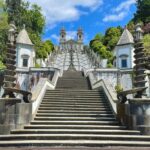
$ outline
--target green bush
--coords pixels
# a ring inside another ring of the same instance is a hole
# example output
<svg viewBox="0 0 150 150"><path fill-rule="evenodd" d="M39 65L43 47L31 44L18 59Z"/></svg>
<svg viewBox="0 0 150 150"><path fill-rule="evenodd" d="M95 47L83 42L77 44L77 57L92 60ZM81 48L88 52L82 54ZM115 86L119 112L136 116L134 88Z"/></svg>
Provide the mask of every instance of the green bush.
<svg viewBox="0 0 150 150"><path fill-rule="evenodd" d="M0 63L0 70L3 69L7 68L6 67L2 62L1 60Z"/></svg>
<svg viewBox="0 0 150 150"><path fill-rule="evenodd" d="M147 55L150 56L150 34L148 34L144 36L143 40L144 44L145 53L146 57Z"/></svg>
<svg viewBox="0 0 150 150"><path fill-rule="evenodd" d="M113 65L110 63L108 63L107 66L109 68L113 68Z"/></svg>
<svg viewBox="0 0 150 150"><path fill-rule="evenodd" d="M35 68L41 68L41 67L37 62L35 65Z"/></svg>
<svg viewBox="0 0 150 150"><path fill-rule="evenodd" d="M123 89L121 85L119 84L118 83L115 87L116 92L118 93L123 91Z"/></svg>

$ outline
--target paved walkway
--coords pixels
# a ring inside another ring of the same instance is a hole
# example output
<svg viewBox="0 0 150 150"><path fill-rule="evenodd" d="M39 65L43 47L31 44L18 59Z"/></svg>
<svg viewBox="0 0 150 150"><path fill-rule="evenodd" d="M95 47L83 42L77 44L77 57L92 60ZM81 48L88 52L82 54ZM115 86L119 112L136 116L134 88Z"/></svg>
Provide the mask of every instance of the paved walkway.
<svg viewBox="0 0 150 150"><path fill-rule="evenodd" d="M150 150L150 147L140 147L142 148L132 147L133 148L129 147L101 147L97 148L89 147L62 147L64 148L56 147L12 147L8 148L10 147L6 148L8 147L3 148L5 147L0 147L0 150L136 150L134 149L139 150Z"/></svg>

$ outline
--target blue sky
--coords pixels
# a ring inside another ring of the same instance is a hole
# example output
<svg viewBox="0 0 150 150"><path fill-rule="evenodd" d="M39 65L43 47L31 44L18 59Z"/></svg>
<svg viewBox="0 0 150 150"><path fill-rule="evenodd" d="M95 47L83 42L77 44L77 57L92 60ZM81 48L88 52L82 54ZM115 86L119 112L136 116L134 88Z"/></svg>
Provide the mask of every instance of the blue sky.
<svg viewBox="0 0 150 150"><path fill-rule="evenodd" d="M70 38L75 39L76 37L76 32L79 27L82 27L84 31L84 40L86 44L96 35L94 34L100 33L104 34L108 27L117 26L121 25L120 26L124 27L133 16L136 10L135 1L137 0L27 0L33 3L37 3L38 5L42 7L42 12L46 19L46 25L43 37L43 40L50 39L56 44L58 44L59 37L59 33L62 26L66 27L67 33L67 38L70 39Z"/></svg>

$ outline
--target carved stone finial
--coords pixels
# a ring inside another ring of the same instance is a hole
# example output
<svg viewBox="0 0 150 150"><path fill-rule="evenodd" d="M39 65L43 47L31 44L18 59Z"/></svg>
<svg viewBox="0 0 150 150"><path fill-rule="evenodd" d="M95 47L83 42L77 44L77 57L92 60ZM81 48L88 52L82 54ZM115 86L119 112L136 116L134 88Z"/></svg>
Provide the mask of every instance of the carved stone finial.
<svg viewBox="0 0 150 150"><path fill-rule="evenodd" d="M17 29L15 25L14 24L10 24L10 27L8 33L8 39L11 44L13 44L15 40L16 33L16 29Z"/></svg>
<svg viewBox="0 0 150 150"><path fill-rule="evenodd" d="M27 28L26 27L25 23L24 25L23 23L23 29Z"/></svg>
<svg viewBox="0 0 150 150"><path fill-rule="evenodd" d="M143 31L141 27L141 24L138 23L135 28L135 41L139 41L143 39Z"/></svg>

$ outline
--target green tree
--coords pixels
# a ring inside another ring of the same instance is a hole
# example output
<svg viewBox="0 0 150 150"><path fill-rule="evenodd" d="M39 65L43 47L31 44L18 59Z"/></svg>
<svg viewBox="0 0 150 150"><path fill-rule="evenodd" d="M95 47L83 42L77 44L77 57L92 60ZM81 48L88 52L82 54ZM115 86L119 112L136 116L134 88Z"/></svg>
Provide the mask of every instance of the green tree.
<svg viewBox="0 0 150 150"><path fill-rule="evenodd" d="M134 34L135 26L135 24L133 20L129 21L129 23L127 25L128 30L133 34Z"/></svg>
<svg viewBox="0 0 150 150"><path fill-rule="evenodd" d="M8 0L6 1L7 5L7 9L9 18L9 22L13 20L19 31L20 31L25 23L26 27L26 28L28 32L32 42L33 42L36 52L36 56L37 58L41 58L45 59L47 57L47 53L48 53L43 45L42 39L41 36L42 36L45 25L45 19L43 15L42 14L41 9L42 8L35 4L31 5L29 4L31 3L19 0L13 1L15 0Z"/></svg>
<svg viewBox="0 0 150 150"><path fill-rule="evenodd" d="M110 50L108 51L112 51L116 45L122 33L122 29L119 25L119 27L111 27L107 29L104 37L104 41L103 44Z"/></svg>
<svg viewBox="0 0 150 150"><path fill-rule="evenodd" d="M90 41L90 48L95 52L99 54L102 59L108 59L108 62L109 66L113 66L110 64L112 64L113 56L111 52L110 51L109 52L107 48L103 43L104 36L100 35L102 34L97 34L94 39Z"/></svg>
<svg viewBox="0 0 150 150"><path fill-rule="evenodd" d="M145 55L148 56L150 56L150 34L146 34L143 39L145 51Z"/></svg>
<svg viewBox="0 0 150 150"><path fill-rule="evenodd" d="M137 0L137 11L134 16L134 19L133 19L135 23L142 21L144 24L148 22L150 22L150 0Z"/></svg>
<svg viewBox="0 0 150 150"><path fill-rule="evenodd" d="M13 21L17 27L18 26L20 25L21 12L20 14L21 10L21 0L6 0L6 7L7 5L6 9L7 7L8 17L8 21L9 23Z"/></svg>
<svg viewBox="0 0 150 150"><path fill-rule="evenodd" d="M43 47L48 54L50 54L50 51L51 53L54 49L54 46L52 42L50 40L46 40L43 44Z"/></svg>
<svg viewBox="0 0 150 150"><path fill-rule="evenodd" d="M100 33L96 34L96 36L94 38L94 39L99 41L102 42L103 42L104 36Z"/></svg>
<svg viewBox="0 0 150 150"><path fill-rule="evenodd" d="M3 63L5 60L6 47L7 35L8 25L8 21L7 21L8 19L7 14L5 10L5 5L4 0L0 0L0 68L3 68L4 67Z"/></svg>
<svg viewBox="0 0 150 150"><path fill-rule="evenodd" d="M103 43L104 36L100 33L99 33L95 35L94 39L90 41L90 48L94 50L96 53L97 49L100 49L98 48L100 45L100 48L102 43Z"/></svg>

